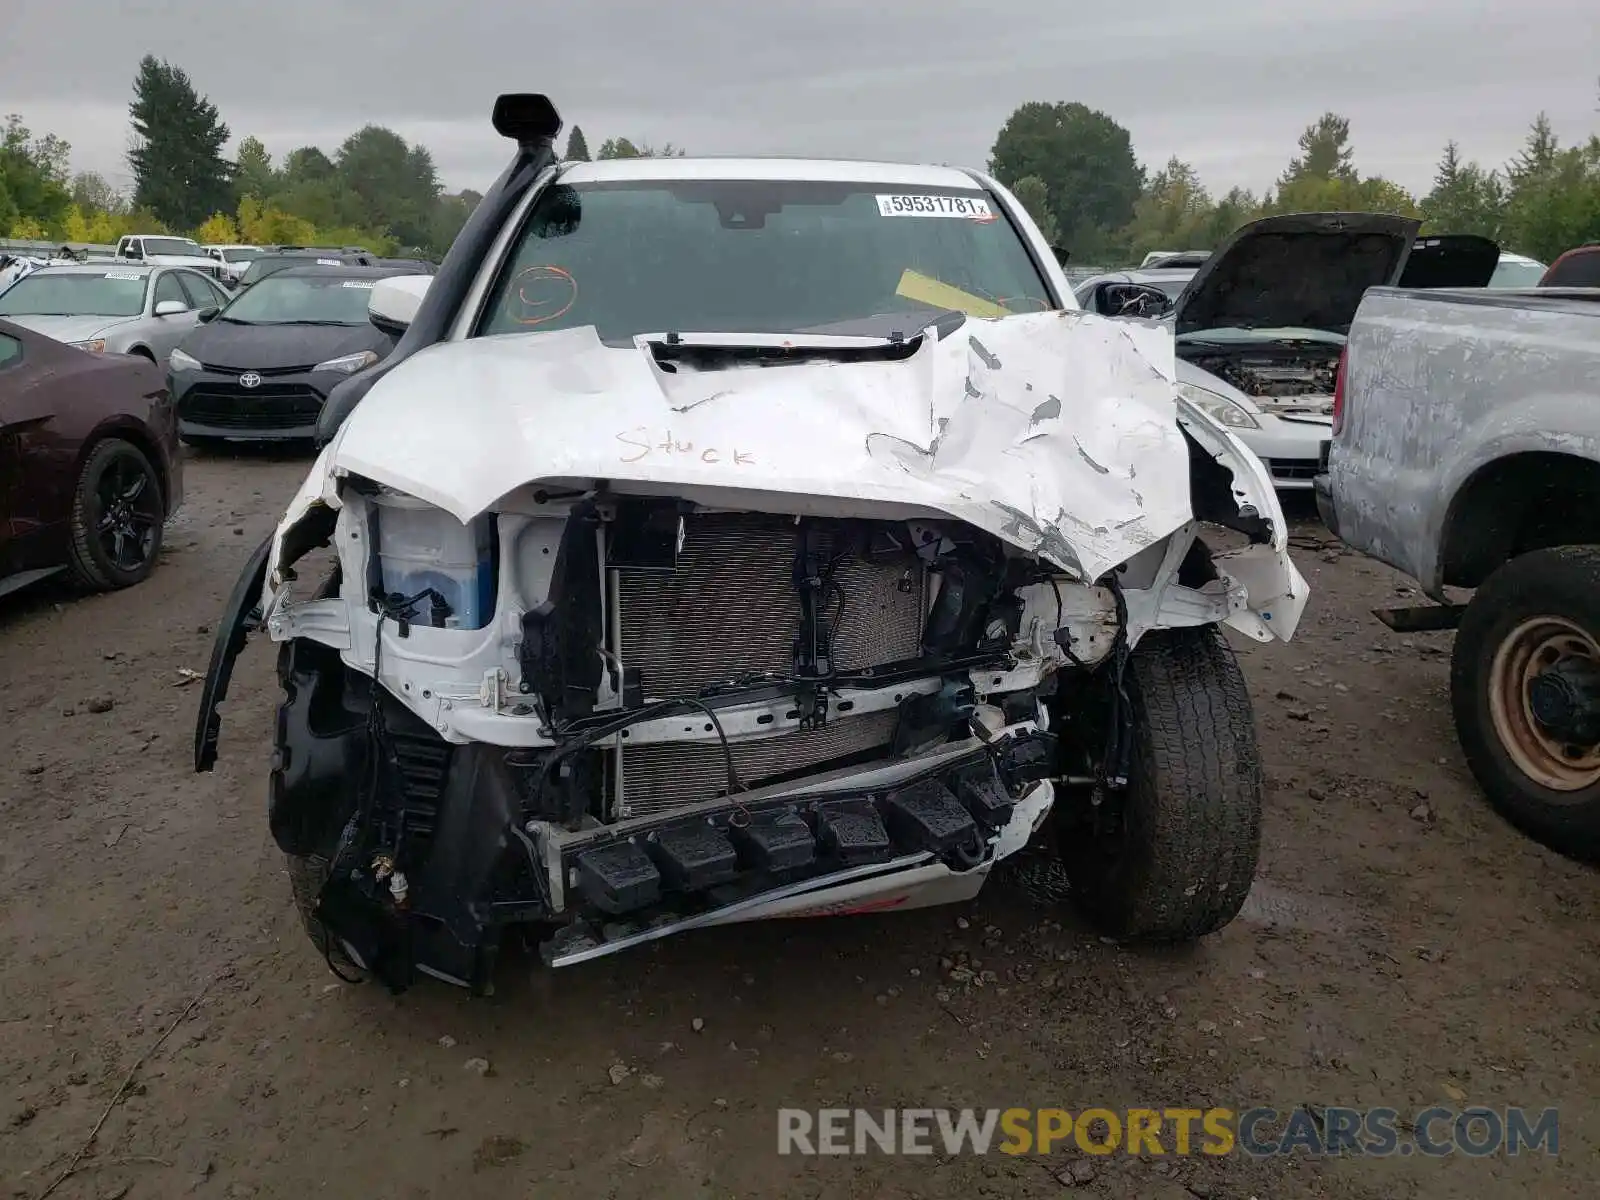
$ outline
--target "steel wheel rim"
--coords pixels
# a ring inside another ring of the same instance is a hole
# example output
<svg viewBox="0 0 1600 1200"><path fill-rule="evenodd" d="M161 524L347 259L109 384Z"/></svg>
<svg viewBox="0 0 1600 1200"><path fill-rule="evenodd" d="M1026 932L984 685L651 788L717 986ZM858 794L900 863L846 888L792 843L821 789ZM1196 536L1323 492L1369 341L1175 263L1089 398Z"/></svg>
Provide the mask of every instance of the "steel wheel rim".
<svg viewBox="0 0 1600 1200"><path fill-rule="evenodd" d="M161 519L159 490L150 472L142 463L125 454L112 460L102 472L95 489L96 506L95 537L112 566L120 572L136 572L148 564L154 552L156 533Z"/></svg>
<svg viewBox="0 0 1600 1200"><path fill-rule="evenodd" d="M1501 640L1490 666L1488 694L1490 713L1495 733L1508 756L1524 774L1548 790L1571 793L1582 790L1600 782L1600 745L1586 747L1566 745L1543 730L1533 716L1528 690L1535 676L1564 659L1577 655L1600 663L1600 643L1582 627L1564 617L1540 616L1523 621Z"/></svg>

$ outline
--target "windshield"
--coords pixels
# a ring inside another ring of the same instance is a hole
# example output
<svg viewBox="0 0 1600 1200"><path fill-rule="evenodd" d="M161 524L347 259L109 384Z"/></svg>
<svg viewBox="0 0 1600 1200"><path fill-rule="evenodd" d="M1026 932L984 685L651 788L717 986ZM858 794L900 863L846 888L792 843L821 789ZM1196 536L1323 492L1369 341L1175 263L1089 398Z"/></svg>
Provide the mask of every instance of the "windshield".
<svg viewBox="0 0 1600 1200"><path fill-rule="evenodd" d="M1167 278L1155 278L1147 281L1149 285L1159 288L1169 299L1175 301L1185 289L1194 275L1190 274L1181 277Z"/></svg>
<svg viewBox="0 0 1600 1200"><path fill-rule="evenodd" d="M252 261L260 257L263 253L261 249L233 247L224 249L222 253L224 260L228 262L241 262Z"/></svg>
<svg viewBox="0 0 1600 1200"><path fill-rule="evenodd" d="M490 298L476 333L482 335L594 325L603 341L623 345L636 334L672 332L814 332L881 336L916 333L940 312L989 317L1054 308L1045 282L1012 225L983 192L827 182L693 180L555 186L538 199Z"/></svg>
<svg viewBox="0 0 1600 1200"><path fill-rule="evenodd" d="M184 239L155 237L145 237L143 241L145 255L155 255L205 257L198 243Z"/></svg>
<svg viewBox="0 0 1600 1200"><path fill-rule="evenodd" d="M251 285L275 273L295 267L311 265L315 261L307 256L268 256L255 258L240 279L242 285Z"/></svg>
<svg viewBox="0 0 1600 1200"><path fill-rule="evenodd" d="M1539 263L1501 259L1491 277L1488 286L1492 288L1531 288L1537 285L1545 272L1545 267Z"/></svg>
<svg viewBox="0 0 1600 1200"><path fill-rule="evenodd" d="M369 321L368 306L374 279L342 279L335 276L286 276L280 273L264 280L242 293L221 311L219 319L246 324L286 324L301 323L363 325Z"/></svg>
<svg viewBox="0 0 1600 1200"><path fill-rule="evenodd" d="M55 315L137 316L143 311L148 275L144 272L109 270L103 273L83 272L54 272L47 269L24 277L0 294L0 316Z"/></svg>

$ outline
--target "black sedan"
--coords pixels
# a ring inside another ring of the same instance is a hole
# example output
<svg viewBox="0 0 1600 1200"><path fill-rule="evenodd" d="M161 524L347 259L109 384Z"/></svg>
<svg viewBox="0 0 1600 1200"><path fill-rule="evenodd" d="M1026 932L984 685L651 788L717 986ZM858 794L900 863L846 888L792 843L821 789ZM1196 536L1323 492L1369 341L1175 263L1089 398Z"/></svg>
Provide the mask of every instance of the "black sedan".
<svg viewBox="0 0 1600 1200"><path fill-rule="evenodd" d="M195 446L226 441L310 441L327 394L336 383L384 358L394 348L398 335L378 328L369 320L368 303L376 279L416 273L402 268L306 266L289 269L262 279L193 331L170 356L169 385L178 405L179 432L184 442Z"/></svg>

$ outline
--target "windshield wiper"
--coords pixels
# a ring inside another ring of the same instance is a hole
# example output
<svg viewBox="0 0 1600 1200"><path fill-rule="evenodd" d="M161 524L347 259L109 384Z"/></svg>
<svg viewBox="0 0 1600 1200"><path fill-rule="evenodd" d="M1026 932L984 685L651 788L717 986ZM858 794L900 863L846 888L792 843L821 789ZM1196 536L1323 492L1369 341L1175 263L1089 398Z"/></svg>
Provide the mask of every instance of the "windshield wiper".
<svg viewBox="0 0 1600 1200"><path fill-rule="evenodd" d="M968 319L967 314L957 309L931 309L924 311L899 311L879 313L800 329L797 333L875 337L908 339L921 335L930 325L937 329L940 338L946 337Z"/></svg>
<svg viewBox="0 0 1600 1200"><path fill-rule="evenodd" d="M270 324L302 326L319 326L326 327L330 326L351 327L357 327L361 322L349 322L333 320L303 319L273 322Z"/></svg>

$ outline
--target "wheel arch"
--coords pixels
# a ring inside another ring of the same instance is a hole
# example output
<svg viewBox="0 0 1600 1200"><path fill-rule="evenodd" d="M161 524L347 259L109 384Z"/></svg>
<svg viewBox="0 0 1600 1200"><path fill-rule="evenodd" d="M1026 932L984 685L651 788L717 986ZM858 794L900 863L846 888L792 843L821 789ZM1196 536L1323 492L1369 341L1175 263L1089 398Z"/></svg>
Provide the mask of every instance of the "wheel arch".
<svg viewBox="0 0 1600 1200"><path fill-rule="evenodd" d="M118 417L95 428L81 443L75 464L73 479L78 480L88 460L99 445L109 440L122 440L134 446L145 456L156 473L158 485L161 489L164 513L170 510L172 486L167 467L158 442L144 427L127 417Z"/></svg>
<svg viewBox="0 0 1600 1200"><path fill-rule="evenodd" d="M1600 542L1600 475L1600 462L1581 455L1539 450L1518 452L1496 459L1477 468L1458 489L1447 507L1440 538L1439 579L1442 585L1475 588L1502 564L1525 552L1566 544Z"/></svg>

